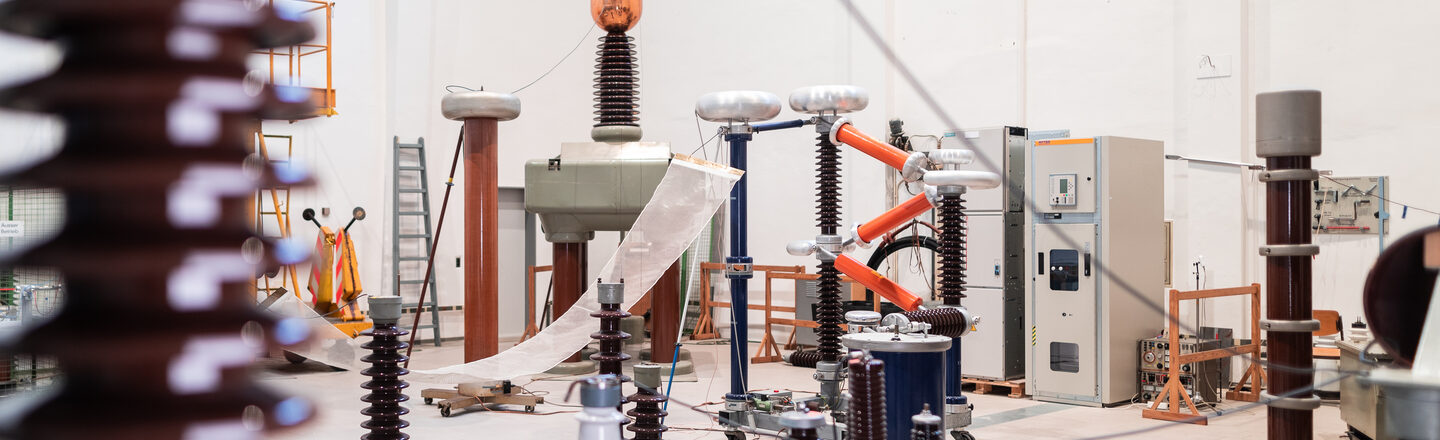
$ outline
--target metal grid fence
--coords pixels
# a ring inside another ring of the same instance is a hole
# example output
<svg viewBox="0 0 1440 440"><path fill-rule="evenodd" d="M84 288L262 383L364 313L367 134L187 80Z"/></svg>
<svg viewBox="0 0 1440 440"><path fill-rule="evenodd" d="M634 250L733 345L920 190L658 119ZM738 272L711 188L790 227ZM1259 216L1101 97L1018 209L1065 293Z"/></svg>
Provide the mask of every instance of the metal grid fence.
<svg viewBox="0 0 1440 440"><path fill-rule="evenodd" d="M63 195L57 189L16 186L0 186L0 251L0 255L12 255L42 243L58 234L64 223ZM15 332L25 325L32 325L57 312L64 301L63 278L55 268L26 266L12 267L0 266L0 332ZM46 387L54 382L57 370L54 359L24 355L0 357L0 396Z"/></svg>

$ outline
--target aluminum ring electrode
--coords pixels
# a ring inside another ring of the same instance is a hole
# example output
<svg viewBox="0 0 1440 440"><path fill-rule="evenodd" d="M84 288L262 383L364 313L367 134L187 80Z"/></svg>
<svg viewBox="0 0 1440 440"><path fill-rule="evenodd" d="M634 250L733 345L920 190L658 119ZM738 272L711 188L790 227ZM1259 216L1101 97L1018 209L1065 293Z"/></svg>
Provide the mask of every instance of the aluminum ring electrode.
<svg viewBox="0 0 1440 440"><path fill-rule="evenodd" d="M1282 257L1313 256L1319 254L1319 246L1311 244L1289 244L1287 245L1273 245L1261 246L1259 249L1259 255L1270 257Z"/></svg>
<svg viewBox="0 0 1440 440"><path fill-rule="evenodd" d="M1261 330L1275 332L1310 333L1320 329L1320 322L1314 319L1306 320L1282 320L1262 319L1260 323Z"/></svg>
<svg viewBox="0 0 1440 440"><path fill-rule="evenodd" d="M838 139L838 133L843 126L850 123L847 118L842 117L838 117L829 124L828 136L830 143L837 145L843 145Z"/></svg>
<svg viewBox="0 0 1440 440"><path fill-rule="evenodd" d="M1282 170L1273 170L1262 172L1259 176L1259 181L1263 182L1282 181L1310 181L1319 179L1319 171L1312 169L1284 169Z"/></svg>
<svg viewBox="0 0 1440 440"><path fill-rule="evenodd" d="M781 109L780 99L775 94L761 91L724 91L705 94L698 99L695 106L695 114L702 119L712 122L746 123L751 122L765 121L776 117Z"/></svg>
<svg viewBox="0 0 1440 440"><path fill-rule="evenodd" d="M1262 390L1261 395L1262 401L1265 401L1267 406L1283 409L1298 410L1304 411L1318 409L1322 399L1313 395L1306 398L1284 397L1279 397Z"/></svg>

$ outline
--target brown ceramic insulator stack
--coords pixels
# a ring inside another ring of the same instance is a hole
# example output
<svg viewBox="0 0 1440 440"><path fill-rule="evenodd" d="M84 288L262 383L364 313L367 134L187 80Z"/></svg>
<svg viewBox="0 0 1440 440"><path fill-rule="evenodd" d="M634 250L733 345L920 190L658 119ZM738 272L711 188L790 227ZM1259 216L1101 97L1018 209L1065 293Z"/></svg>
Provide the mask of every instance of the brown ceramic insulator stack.
<svg viewBox="0 0 1440 440"><path fill-rule="evenodd" d="M849 438L855 440L883 440L887 439L885 397L884 363L867 355L859 355L849 359L847 363L851 398L847 423Z"/></svg>
<svg viewBox="0 0 1440 440"><path fill-rule="evenodd" d="M964 334L969 324L960 308L939 307L937 308L904 312L902 313L913 322L922 322L930 324L931 328L927 333L954 338L958 338Z"/></svg>
<svg viewBox="0 0 1440 440"><path fill-rule="evenodd" d="M128 0L124 1L14 0L0 4L0 30L64 43L64 61L51 75L0 91L0 107L57 115L65 121L66 133L60 151L52 158L0 180L57 188L65 193L65 223L58 235L6 264L56 267L66 277L66 304L52 320L28 329L4 351L55 358L65 379L54 393L9 409L0 437L48 439L155 439L260 437L261 430L296 425L311 417L312 407L303 399L283 397L254 383L246 369L262 346L300 343L307 334L305 324L276 320L256 310L253 281L259 266L296 262L305 256L271 252L249 230L249 201L261 183L302 184L245 164L256 118L295 111L272 92L244 85L246 55L258 47L297 44L314 37L309 25L280 19L271 8L244 1ZM242 327L262 335L265 339L242 339Z"/></svg>
<svg viewBox="0 0 1440 440"><path fill-rule="evenodd" d="M843 309L840 302L840 283L839 272L834 267L833 261L822 260L818 268L816 321L818 325L815 331L821 360L829 362L839 362L843 354L839 339L844 332L840 327L843 322ZM830 141L828 135L818 136L817 185L818 210L817 219L822 235L836 235L839 228L839 202L840 156L839 147Z"/></svg>
<svg viewBox="0 0 1440 440"><path fill-rule="evenodd" d="M821 359L820 352L813 350L798 350L786 356L786 361L792 365L797 367L814 368Z"/></svg>
<svg viewBox="0 0 1440 440"><path fill-rule="evenodd" d="M597 53L594 106L596 110L596 126L612 126L619 125L638 126L638 85L637 60L633 38L621 32L611 32L601 38Z"/></svg>
<svg viewBox="0 0 1440 440"><path fill-rule="evenodd" d="M965 297L966 241L966 217L964 213L964 200L962 195L944 195L940 200L939 213L941 223L938 254L940 279L938 291L944 304L951 305L961 305L961 299Z"/></svg>
<svg viewBox="0 0 1440 440"><path fill-rule="evenodd" d="M410 424L401 418L410 411L400 404L409 400L403 392L409 384L401 378L409 372L400 365L409 359L400 352L410 346L399 338L410 333L397 327L401 300L396 296L384 297L372 297L370 303L374 328L361 334L373 339L361 347L372 351L361 360L373 366L361 371L362 375L372 378L362 384L362 388L371 391L361 399L371 405L360 412L371 418L360 425L370 431L361 440L406 440L410 437L401 431Z"/></svg>
<svg viewBox="0 0 1440 440"><path fill-rule="evenodd" d="M635 376L634 381L637 387L637 392L629 396L626 401L636 406L632 409L625 413L635 421L625 429L635 433L634 440L661 440L662 433L669 429L663 424L663 419L669 414L661 408L668 398L659 392L661 367L657 364L647 363L635 366Z"/></svg>
<svg viewBox="0 0 1440 440"><path fill-rule="evenodd" d="M591 313L590 316L600 318L600 331L591 334L592 338L599 341L599 349L597 353L592 354L590 358L598 363L600 375L609 374L624 378L622 367L623 362L632 358L621 351L625 340L630 338L630 334L620 331L620 320L632 315L620 309L621 303L608 303L602 302L600 311Z"/></svg>

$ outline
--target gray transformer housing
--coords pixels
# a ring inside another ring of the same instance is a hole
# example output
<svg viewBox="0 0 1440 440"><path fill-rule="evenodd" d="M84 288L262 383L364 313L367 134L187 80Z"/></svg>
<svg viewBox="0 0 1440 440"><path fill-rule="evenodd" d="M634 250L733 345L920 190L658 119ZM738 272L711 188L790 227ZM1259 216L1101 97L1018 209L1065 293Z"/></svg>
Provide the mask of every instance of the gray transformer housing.
<svg viewBox="0 0 1440 440"><path fill-rule="evenodd" d="M1036 400L1096 406L1128 402L1137 391L1135 341L1157 334L1163 323L1164 289L1163 142L1110 136L1092 138L1033 141L1029 152L1026 190L1037 205L1029 220L1027 267L1031 280L1027 302L1027 317L1032 332L1026 384Z"/></svg>
<svg viewBox="0 0 1440 440"><path fill-rule="evenodd" d="M669 143L637 142L617 143L587 142L563 144L561 157L551 159L536 159L525 162L525 210L538 215L547 241L554 243L579 243L593 239L595 231L628 231L643 208L650 200L667 171L671 155Z"/></svg>

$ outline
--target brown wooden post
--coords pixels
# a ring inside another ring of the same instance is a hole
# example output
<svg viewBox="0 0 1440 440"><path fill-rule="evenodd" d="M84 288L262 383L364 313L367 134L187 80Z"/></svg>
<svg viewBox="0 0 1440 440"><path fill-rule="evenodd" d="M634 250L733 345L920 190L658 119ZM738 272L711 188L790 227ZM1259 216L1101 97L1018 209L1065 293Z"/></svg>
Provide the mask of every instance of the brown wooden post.
<svg viewBox="0 0 1440 440"><path fill-rule="evenodd" d="M674 349L680 325L679 319L680 299L680 267L678 259L664 272L651 291L652 296L651 307L651 344L652 362L666 364L673 362Z"/></svg>
<svg viewBox="0 0 1440 440"><path fill-rule="evenodd" d="M588 244L584 242L566 243L552 243L552 252L553 266L552 277L553 283L552 320L557 319L572 307L583 294L587 281ZM566 362L576 362L581 360L578 352L566 359Z"/></svg>

